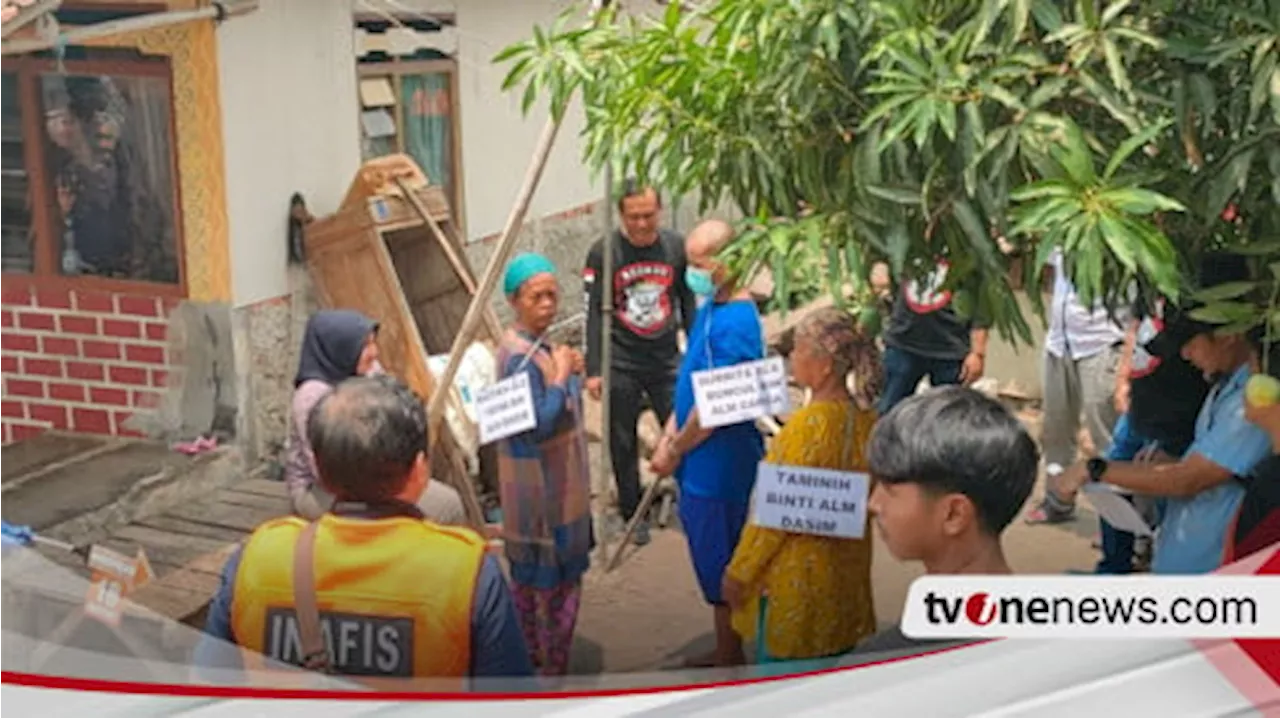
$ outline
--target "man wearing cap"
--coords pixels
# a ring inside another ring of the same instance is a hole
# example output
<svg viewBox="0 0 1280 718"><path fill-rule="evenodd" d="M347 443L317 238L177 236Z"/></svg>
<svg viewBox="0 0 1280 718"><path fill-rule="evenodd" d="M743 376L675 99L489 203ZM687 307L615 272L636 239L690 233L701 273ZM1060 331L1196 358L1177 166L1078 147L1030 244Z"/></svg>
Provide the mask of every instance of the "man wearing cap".
<svg viewBox="0 0 1280 718"><path fill-rule="evenodd" d="M1161 497L1162 516L1158 528L1151 572L1158 574L1195 574L1211 572L1221 565L1227 529L1236 514L1245 490L1234 477L1246 474L1270 452L1269 436L1245 418L1245 383L1250 377L1253 352L1249 339L1242 333L1226 334L1216 333L1217 326L1194 320L1188 311L1169 324L1153 342L1155 352L1163 354L1175 350L1214 382L1198 414L1192 444L1180 459L1148 462L1112 462L1098 457L1076 465L1063 474L1056 490L1058 500L1073 501L1078 490L1087 482L1103 482L1143 495ZM1201 267L1201 288L1249 278L1242 256L1209 256Z"/></svg>
<svg viewBox="0 0 1280 718"><path fill-rule="evenodd" d="M1134 306L1135 319L1130 323L1116 376L1115 409L1121 415L1115 425L1109 450L1102 456L1109 461L1132 461L1144 452L1154 449L1170 456L1182 456L1193 441L1196 420L1210 387L1201 371L1180 356L1180 347L1166 347L1155 341L1167 323L1177 323L1177 307L1160 298L1150 305L1140 299ZM1139 553L1136 535L1113 528L1105 519L1100 519L1102 557L1094 570L1100 574L1128 574L1134 570L1135 554ZM1148 496L1129 497L1145 516L1154 517L1155 501ZM1143 557L1149 561L1150 542L1143 540Z"/></svg>

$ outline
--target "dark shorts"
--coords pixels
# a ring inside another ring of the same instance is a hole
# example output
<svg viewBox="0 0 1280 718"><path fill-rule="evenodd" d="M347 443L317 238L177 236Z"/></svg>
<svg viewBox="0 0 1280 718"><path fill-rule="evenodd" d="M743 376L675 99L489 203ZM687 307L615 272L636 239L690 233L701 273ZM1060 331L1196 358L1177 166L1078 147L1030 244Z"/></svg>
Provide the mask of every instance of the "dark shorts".
<svg viewBox="0 0 1280 718"><path fill-rule="evenodd" d="M682 494L679 500L679 517L689 546L692 563L700 588L707 603L721 606L721 582L747 520L749 508L748 504L709 499Z"/></svg>

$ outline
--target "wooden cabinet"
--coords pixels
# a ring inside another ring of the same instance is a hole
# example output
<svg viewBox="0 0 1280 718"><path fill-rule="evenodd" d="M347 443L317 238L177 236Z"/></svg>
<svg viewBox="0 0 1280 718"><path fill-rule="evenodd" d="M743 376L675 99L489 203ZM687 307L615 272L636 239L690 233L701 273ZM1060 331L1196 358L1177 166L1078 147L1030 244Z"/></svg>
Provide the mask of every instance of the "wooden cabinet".
<svg viewBox="0 0 1280 718"><path fill-rule="evenodd" d="M380 323L379 346L385 368L406 382L426 401L437 388L427 362L428 356L448 353L478 285L458 239L448 201L440 187L430 185L421 171L408 156L395 155L366 162L358 173L338 213L308 224L305 234L306 260L325 307L358 310ZM483 519L462 443L446 422L442 436L433 441L432 476L455 487L464 498L470 519L480 527ZM501 327L492 311L487 309L478 338L494 351ZM496 464L491 451L480 451L480 486L493 486Z"/></svg>

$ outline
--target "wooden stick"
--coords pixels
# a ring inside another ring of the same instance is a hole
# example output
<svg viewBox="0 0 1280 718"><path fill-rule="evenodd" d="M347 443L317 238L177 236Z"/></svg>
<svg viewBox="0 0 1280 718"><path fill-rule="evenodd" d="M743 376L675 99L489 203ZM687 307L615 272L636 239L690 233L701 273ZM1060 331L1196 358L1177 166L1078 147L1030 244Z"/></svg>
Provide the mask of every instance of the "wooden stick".
<svg viewBox="0 0 1280 718"><path fill-rule="evenodd" d="M643 496L636 513L628 524L620 544L607 564L606 571L611 572L618 565L621 555L631 540L640 521L648 510L653 501L662 478L657 478L649 487ZM762 433L769 435L775 435L780 432L781 428L773 417L765 416L756 419L757 427Z"/></svg>
<svg viewBox="0 0 1280 718"><path fill-rule="evenodd" d="M621 542L611 558L607 563L606 572L611 572L616 568L624 551L630 542L640 522L644 519L656 496L664 477L655 477L655 479L646 490L634 515L628 523Z"/></svg>
<svg viewBox="0 0 1280 718"><path fill-rule="evenodd" d="M466 347L470 344L503 270L515 246L518 233L545 167L561 121L552 115L545 125L516 201L508 218L497 247L489 262L481 282L472 299L450 352L449 363L428 403L428 417L431 442L435 443L443 417L444 403L458 371Z"/></svg>

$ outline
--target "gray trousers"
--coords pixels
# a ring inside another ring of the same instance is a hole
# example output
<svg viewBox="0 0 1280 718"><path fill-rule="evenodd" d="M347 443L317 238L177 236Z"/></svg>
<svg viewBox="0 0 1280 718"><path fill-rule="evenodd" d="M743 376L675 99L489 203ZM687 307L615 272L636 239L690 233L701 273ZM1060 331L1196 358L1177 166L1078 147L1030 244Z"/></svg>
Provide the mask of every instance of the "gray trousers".
<svg viewBox="0 0 1280 718"><path fill-rule="evenodd" d="M1057 464L1065 469L1075 463L1079 447L1077 439L1083 422L1098 455L1105 455L1110 446L1113 429L1118 417L1114 404L1114 394L1120 348L1112 347L1091 356L1076 360L1045 353L1043 381L1043 419L1042 448L1046 466Z"/></svg>

